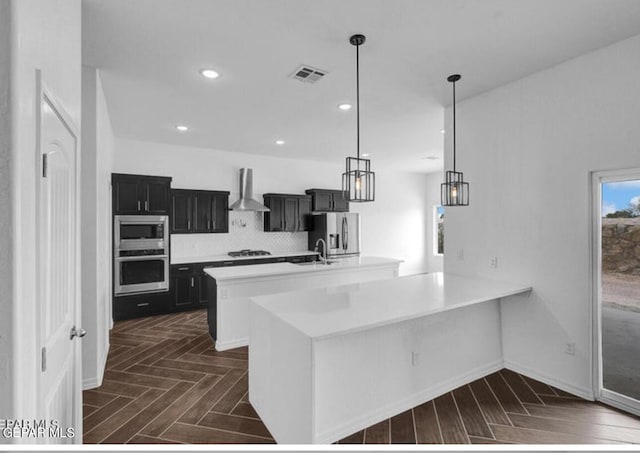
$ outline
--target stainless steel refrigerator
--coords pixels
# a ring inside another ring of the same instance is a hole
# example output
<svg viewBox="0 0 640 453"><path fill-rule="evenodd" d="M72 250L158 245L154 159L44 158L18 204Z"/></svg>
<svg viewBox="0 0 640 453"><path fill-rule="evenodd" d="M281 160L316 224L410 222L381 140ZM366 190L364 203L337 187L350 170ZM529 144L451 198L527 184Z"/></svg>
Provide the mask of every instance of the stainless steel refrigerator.
<svg viewBox="0 0 640 453"><path fill-rule="evenodd" d="M352 256L360 254L360 217L358 213L340 212L334 213L316 213L312 215L313 225L312 230L308 233L309 243L309 250L314 250L317 240L321 238L325 241L327 248L327 257L331 257ZM322 250L322 246L319 246L319 250Z"/></svg>

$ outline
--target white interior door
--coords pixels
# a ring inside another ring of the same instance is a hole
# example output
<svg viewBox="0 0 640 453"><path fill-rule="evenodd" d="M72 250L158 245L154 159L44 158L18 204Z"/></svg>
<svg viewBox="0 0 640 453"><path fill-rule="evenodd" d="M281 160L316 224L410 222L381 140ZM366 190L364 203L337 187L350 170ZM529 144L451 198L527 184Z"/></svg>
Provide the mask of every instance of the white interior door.
<svg viewBox="0 0 640 453"><path fill-rule="evenodd" d="M640 257L637 252L637 232L640 227L640 219L638 215L640 195L640 169L599 172L593 176L593 282L595 325L594 351L594 380L596 384L595 394L600 401L640 416L640 273Z"/></svg>
<svg viewBox="0 0 640 453"><path fill-rule="evenodd" d="M80 351L78 337L71 334L79 317L79 299L77 273L77 187L76 183L77 151L77 133L64 112L42 86L38 74L39 107L38 118L39 146L37 158L39 162L38 189L38 234L37 319L39 329L38 334L41 351L40 359L41 369L38 392L39 415L42 419L54 422L46 428L46 443L68 443L81 442L81 402Z"/></svg>

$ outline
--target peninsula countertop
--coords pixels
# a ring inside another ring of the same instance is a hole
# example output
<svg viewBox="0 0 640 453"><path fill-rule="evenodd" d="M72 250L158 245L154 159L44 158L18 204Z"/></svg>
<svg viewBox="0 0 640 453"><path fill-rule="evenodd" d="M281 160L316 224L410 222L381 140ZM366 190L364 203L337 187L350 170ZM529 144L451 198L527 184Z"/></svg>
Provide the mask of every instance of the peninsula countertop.
<svg viewBox="0 0 640 453"><path fill-rule="evenodd" d="M255 265L212 268L205 268L203 271L220 282L253 278L280 276L285 276L297 274L322 273L323 272L332 273L347 269L351 270L362 268L362 269L393 265L394 264L399 265L403 260L389 258L366 256L359 257L339 258L331 260L333 264L327 265L317 263L305 263L301 264L289 263L254 264Z"/></svg>
<svg viewBox="0 0 640 453"><path fill-rule="evenodd" d="M526 285L471 278L441 273L430 273L370 282L252 297L252 301L314 340L354 332L448 311L505 297L529 292L532 288Z"/></svg>

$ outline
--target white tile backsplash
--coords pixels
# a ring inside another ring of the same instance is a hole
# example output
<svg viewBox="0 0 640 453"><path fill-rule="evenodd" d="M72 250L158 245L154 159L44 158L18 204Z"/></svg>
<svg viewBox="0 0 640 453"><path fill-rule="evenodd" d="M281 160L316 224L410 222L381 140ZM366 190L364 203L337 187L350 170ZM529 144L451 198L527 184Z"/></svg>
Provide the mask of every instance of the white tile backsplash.
<svg viewBox="0 0 640 453"><path fill-rule="evenodd" d="M253 249L266 250L273 253L280 252L291 252L307 250L308 246L308 234L304 232L263 232L263 213L257 212L251 212L229 211L229 233L223 234L172 234L171 239L171 253L172 259L226 254L230 251L245 249Z"/></svg>

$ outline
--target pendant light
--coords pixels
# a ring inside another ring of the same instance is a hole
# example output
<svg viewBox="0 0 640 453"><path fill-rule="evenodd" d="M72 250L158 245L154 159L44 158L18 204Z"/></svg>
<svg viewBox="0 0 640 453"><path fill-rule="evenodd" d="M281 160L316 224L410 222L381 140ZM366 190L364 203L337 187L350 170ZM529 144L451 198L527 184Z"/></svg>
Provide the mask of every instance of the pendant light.
<svg viewBox="0 0 640 453"><path fill-rule="evenodd" d="M350 37L349 42L356 47L356 106L357 128L357 157L346 157L346 170L342 175L342 189L350 202L370 202L375 200L375 173L370 170L370 159L364 159L360 157L360 110L359 77L359 46L363 44L366 39L364 35L357 34Z"/></svg>
<svg viewBox="0 0 640 453"><path fill-rule="evenodd" d="M446 171L445 176L445 182L441 184L441 206L469 206L469 184L464 182L463 173L456 171L456 110L455 83L462 78L458 73L450 76L446 80L452 83L453 87L453 171Z"/></svg>

